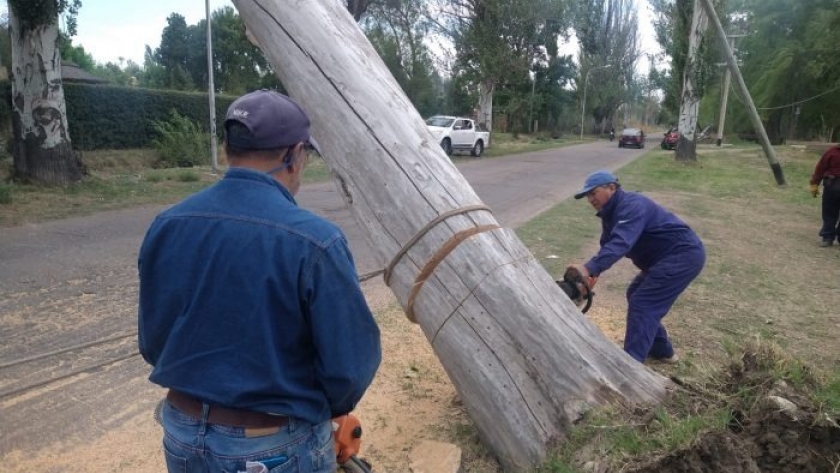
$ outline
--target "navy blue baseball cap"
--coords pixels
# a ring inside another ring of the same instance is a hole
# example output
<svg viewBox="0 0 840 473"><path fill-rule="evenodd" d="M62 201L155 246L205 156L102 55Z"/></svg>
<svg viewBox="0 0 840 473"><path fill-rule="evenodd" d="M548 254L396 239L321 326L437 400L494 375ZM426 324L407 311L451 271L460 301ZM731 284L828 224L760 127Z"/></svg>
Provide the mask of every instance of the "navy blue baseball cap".
<svg viewBox="0 0 840 473"><path fill-rule="evenodd" d="M261 150L285 148L302 142L311 144L320 154L320 148L310 133L310 119L302 108L289 97L274 91L263 89L243 95L236 99L228 109L224 124L228 143L233 147L245 150ZM236 134L232 137L227 133L229 125L233 122L238 122L248 129L249 134Z"/></svg>
<svg viewBox="0 0 840 473"><path fill-rule="evenodd" d="M592 173L587 177L583 187L574 195L575 199L580 199L593 189L600 186L614 183L618 183L618 179L610 172L605 170L600 170Z"/></svg>

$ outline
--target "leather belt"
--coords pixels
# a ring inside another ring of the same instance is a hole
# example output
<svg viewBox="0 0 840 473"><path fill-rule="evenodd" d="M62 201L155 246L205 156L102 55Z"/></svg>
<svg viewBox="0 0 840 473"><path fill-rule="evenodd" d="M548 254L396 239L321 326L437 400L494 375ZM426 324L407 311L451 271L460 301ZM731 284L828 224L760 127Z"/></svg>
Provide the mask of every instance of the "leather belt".
<svg viewBox="0 0 840 473"><path fill-rule="evenodd" d="M256 411L228 408L215 404L209 404L207 422L211 424L250 428L279 428L287 425L290 420L287 416L270 414ZM197 399L175 390L170 389L166 396L168 402L183 413L195 418L201 419L203 408L203 403Z"/></svg>

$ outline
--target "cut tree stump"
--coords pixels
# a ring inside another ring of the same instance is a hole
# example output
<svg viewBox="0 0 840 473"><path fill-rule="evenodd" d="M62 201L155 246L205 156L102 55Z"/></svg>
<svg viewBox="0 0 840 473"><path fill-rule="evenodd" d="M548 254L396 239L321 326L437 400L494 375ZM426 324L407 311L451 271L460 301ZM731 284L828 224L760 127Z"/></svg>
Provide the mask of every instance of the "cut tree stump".
<svg viewBox="0 0 840 473"><path fill-rule="evenodd" d="M590 407L606 404L656 403L664 397L669 381L628 356L600 332L567 297L511 229L501 227L426 128L424 122L341 2L330 0L233 0L252 38L259 44L288 91L307 111L338 190L368 238L382 267L394 261L387 282L407 313L418 321L463 401L483 441L507 471L529 471L544 460L550 446L564 439L568 428Z"/></svg>

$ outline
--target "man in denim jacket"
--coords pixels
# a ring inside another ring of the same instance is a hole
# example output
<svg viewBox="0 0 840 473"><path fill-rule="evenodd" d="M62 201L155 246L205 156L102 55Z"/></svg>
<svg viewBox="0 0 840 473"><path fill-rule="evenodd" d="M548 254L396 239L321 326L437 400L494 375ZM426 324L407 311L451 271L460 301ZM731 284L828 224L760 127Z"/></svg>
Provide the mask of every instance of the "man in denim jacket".
<svg viewBox="0 0 840 473"><path fill-rule="evenodd" d="M335 472L336 464L330 419L352 411L374 378L381 359L379 330L363 296L345 237L337 226L297 206L295 199L310 149L317 149L306 113L291 99L274 91L260 90L240 97L228 108L225 124L225 146L230 168L221 181L159 214L148 230L139 255L140 300L139 309L139 349L145 360L153 366L150 381L169 389L161 410L165 459L170 472L200 472L262 470L261 462L269 471Z"/></svg>
<svg viewBox="0 0 840 473"><path fill-rule="evenodd" d="M640 271L627 289L628 308L624 346L625 351L638 361L643 362L648 358L674 364L678 359L665 328L661 322L677 298L700 273L705 263L705 248L696 233L680 219L647 197L637 193L624 191L613 174L607 171L596 171L588 176L582 189L575 194L576 200L586 197L603 222L599 252L582 265L573 265L585 279L598 276L624 257L629 258Z"/></svg>

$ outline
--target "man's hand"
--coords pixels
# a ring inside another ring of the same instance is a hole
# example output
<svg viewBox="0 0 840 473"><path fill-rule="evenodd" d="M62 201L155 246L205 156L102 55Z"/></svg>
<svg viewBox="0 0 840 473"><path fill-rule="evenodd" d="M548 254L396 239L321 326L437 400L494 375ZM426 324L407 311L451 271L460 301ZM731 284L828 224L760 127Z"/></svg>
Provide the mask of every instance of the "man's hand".
<svg viewBox="0 0 840 473"><path fill-rule="evenodd" d="M584 265L580 264L568 265L566 272L567 271L572 271L576 272L580 275L581 279L586 284L579 284L579 289L582 295L586 297L587 290L591 291L597 281L597 277L591 276L588 270Z"/></svg>
<svg viewBox="0 0 840 473"><path fill-rule="evenodd" d="M571 269L579 273L583 280L588 280L590 277L588 269L583 265L581 264L568 265L567 270Z"/></svg>
<svg viewBox="0 0 840 473"><path fill-rule="evenodd" d="M816 198L819 196L819 188L818 184L810 184L810 190L813 197Z"/></svg>

